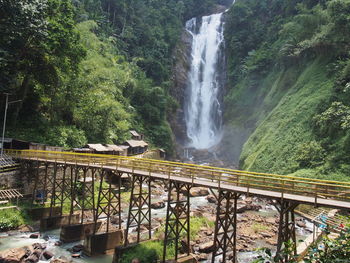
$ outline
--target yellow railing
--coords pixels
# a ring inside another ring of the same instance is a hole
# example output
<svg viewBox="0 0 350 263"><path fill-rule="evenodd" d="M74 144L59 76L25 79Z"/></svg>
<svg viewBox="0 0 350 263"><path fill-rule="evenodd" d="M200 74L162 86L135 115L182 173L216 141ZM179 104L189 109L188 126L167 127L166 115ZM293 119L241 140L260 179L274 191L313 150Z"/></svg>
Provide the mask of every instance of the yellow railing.
<svg viewBox="0 0 350 263"><path fill-rule="evenodd" d="M286 194L293 194L317 198L341 200L350 202L350 183L344 182L304 178L263 173L259 173L229 169L174 162L111 155L89 154L66 152L43 151L37 150L7 150L6 153L14 158L40 160L73 163L106 167L112 167L113 169L126 168L132 171L141 171L149 173L150 177L153 173L164 175L170 178L171 176L182 177L189 179L193 182L198 179L210 182L216 182L219 186L227 184L244 187L271 191Z"/></svg>

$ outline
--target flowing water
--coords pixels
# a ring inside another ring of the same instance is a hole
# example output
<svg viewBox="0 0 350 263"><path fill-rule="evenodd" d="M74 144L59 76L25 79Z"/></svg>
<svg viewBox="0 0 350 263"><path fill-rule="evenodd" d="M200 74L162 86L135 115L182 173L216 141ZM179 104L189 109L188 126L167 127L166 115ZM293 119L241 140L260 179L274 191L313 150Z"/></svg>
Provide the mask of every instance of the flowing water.
<svg viewBox="0 0 350 263"><path fill-rule="evenodd" d="M190 140L188 147L192 147L198 149L207 149L215 145L219 142L221 137L222 109L219 96L224 84L223 72L222 68L224 59L223 50L224 37L223 32L224 25L222 18L223 13L198 18L194 18L186 22L186 29L192 36L191 68L188 77L189 78L185 106L185 118L187 135Z"/></svg>

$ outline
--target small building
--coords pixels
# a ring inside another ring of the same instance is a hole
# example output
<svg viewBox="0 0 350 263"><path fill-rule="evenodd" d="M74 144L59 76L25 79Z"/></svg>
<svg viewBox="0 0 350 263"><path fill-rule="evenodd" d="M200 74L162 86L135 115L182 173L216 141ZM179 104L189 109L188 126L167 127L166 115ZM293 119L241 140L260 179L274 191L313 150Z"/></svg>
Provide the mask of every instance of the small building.
<svg viewBox="0 0 350 263"><path fill-rule="evenodd" d="M93 150L89 148L73 148L72 151L76 153L93 153Z"/></svg>
<svg viewBox="0 0 350 263"><path fill-rule="evenodd" d="M128 152L129 146L125 145L118 145L123 151L121 155L122 156L128 156Z"/></svg>
<svg viewBox="0 0 350 263"><path fill-rule="evenodd" d="M131 139L134 140L142 140L144 139L144 135L140 134L134 130L131 130L130 133L131 135Z"/></svg>
<svg viewBox="0 0 350 263"><path fill-rule="evenodd" d="M142 154L148 150L148 145L145 141L141 140L127 140L124 144L124 145L129 146L128 151L128 155L133 155Z"/></svg>
<svg viewBox="0 0 350 263"><path fill-rule="evenodd" d="M117 155L123 155L124 151L124 149L123 149L119 146L112 144L104 144L105 147L111 151L110 154Z"/></svg>
<svg viewBox="0 0 350 263"><path fill-rule="evenodd" d="M105 154L112 154L113 150L110 149L101 144L88 144L83 147L83 148L87 148L91 150L92 153Z"/></svg>
<svg viewBox="0 0 350 263"><path fill-rule="evenodd" d="M166 151L164 149L160 148L159 149L159 155L160 159L165 159L166 157Z"/></svg>
<svg viewBox="0 0 350 263"><path fill-rule="evenodd" d="M25 141L12 138L4 138L4 149L9 149L24 150L28 150L28 149L33 150L37 150L56 151L63 151L63 147L53 146L51 146L39 143Z"/></svg>

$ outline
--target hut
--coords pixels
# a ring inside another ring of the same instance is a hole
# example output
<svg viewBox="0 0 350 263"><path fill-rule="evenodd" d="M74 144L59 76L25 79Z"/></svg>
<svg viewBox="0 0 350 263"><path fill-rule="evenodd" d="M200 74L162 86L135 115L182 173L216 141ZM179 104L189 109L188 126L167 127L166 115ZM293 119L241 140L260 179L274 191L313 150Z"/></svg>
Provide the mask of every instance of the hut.
<svg viewBox="0 0 350 263"><path fill-rule="evenodd" d="M132 130L130 131L131 137L131 139L134 140L143 140L144 138L145 137L141 134L140 134L134 130Z"/></svg>
<svg viewBox="0 0 350 263"><path fill-rule="evenodd" d="M104 144L105 147L111 151L110 154L117 155L123 155L124 151L124 149L123 149L119 146L111 144Z"/></svg>
<svg viewBox="0 0 350 263"><path fill-rule="evenodd" d="M108 148L101 144L88 144L83 147L86 148L90 149L92 153L105 154L112 154L113 150L112 150L109 148Z"/></svg>
<svg viewBox="0 0 350 263"><path fill-rule="evenodd" d="M145 141L141 140L127 140L124 144L124 145L129 146L128 151L128 155L133 155L142 154L148 150L148 145Z"/></svg>

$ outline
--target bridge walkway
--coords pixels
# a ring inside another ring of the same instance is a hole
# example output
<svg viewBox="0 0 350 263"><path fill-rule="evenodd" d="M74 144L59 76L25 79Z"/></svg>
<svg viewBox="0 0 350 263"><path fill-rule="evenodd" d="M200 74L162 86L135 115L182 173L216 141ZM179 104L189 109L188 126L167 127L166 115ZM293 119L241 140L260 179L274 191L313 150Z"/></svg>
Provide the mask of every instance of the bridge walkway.
<svg viewBox="0 0 350 263"><path fill-rule="evenodd" d="M14 158L19 159L55 163L74 165L85 167L101 168L107 170L116 171L120 173L134 174L142 176L148 176L155 179L167 180L215 189L235 192L238 193L259 196L270 199L282 200L319 206L323 206L342 209L350 209L350 183L334 181L303 178L263 173L259 173L206 166L147 159L133 158L132 157L64 152L41 151L35 150L8 150L7 154Z"/></svg>

